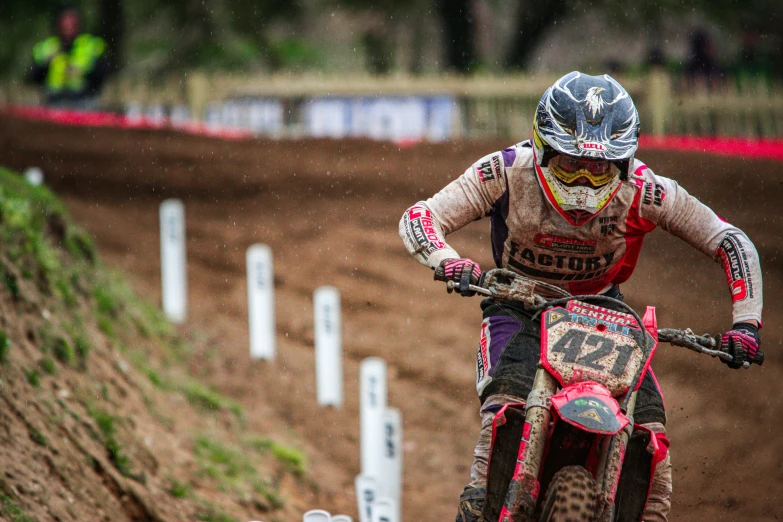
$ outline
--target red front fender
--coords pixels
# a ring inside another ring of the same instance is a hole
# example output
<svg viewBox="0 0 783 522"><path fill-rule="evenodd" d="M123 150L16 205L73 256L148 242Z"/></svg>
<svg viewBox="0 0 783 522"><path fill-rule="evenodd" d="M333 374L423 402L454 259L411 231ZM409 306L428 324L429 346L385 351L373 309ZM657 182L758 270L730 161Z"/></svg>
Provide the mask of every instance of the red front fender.
<svg viewBox="0 0 783 522"><path fill-rule="evenodd" d="M608 435L613 435L624 429L631 422L622 412L618 403L608 390L602 385L592 382L581 382L566 387L551 398L551 403L560 418L573 426L589 432Z"/></svg>

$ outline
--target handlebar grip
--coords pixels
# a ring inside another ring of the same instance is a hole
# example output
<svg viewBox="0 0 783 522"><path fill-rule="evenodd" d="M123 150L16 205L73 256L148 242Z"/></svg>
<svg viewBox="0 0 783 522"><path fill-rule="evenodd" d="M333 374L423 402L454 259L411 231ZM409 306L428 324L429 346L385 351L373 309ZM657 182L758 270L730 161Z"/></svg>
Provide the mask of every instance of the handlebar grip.
<svg viewBox="0 0 783 522"><path fill-rule="evenodd" d="M752 361L751 361L753 364L762 365L765 359L765 355L763 351L757 351Z"/></svg>
<svg viewBox="0 0 783 522"><path fill-rule="evenodd" d="M441 266L440 266L435 269L434 276L434 280L439 281L447 282L449 280L445 275L445 269Z"/></svg>

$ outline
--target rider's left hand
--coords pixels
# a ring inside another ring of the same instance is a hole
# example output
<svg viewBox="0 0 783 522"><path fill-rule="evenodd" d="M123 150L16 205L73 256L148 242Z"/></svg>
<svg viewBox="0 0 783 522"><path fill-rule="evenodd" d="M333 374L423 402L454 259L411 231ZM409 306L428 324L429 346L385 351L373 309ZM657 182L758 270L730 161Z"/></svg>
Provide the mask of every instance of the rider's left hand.
<svg viewBox="0 0 783 522"><path fill-rule="evenodd" d="M731 330L724 333L721 339L720 346L721 350L731 354L734 358L734 362L723 361L731 368L737 369L742 367L744 362L753 362L760 347L760 338L757 326L751 323L745 322L740 322L734 324Z"/></svg>

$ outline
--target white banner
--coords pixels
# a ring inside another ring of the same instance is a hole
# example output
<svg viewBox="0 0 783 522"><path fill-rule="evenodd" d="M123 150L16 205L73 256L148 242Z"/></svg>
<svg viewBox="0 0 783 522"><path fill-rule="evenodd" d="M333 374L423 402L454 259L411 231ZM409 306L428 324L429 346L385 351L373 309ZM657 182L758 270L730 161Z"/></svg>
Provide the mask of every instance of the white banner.
<svg viewBox="0 0 783 522"><path fill-rule="evenodd" d="M373 504L373 515L372 522L400 522L395 507L395 501L388 497L378 497Z"/></svg>
<svg viewBox="0 0 783 522"><path fill-rule="evenodd" d="M187 312L187 297L184 206L179 199L168 199L161 204L159 214L160 224L162 298L163 310L168 319L175 323L181 323L185 321Z"/></svg>
<svg viewBox="0 0 783 522"><path fill-rule="evenodd" d="M343 402L342 336L341 327L340 293L335 287L323 286L314 291L314 317L317 400L319 405L341 407Z"/></svg>
<svg viewBox="0 0 783 522"><path fill-rule="evenodd" d="M386 378L387 370L385 360L375 357L369 357L362 361L360 367L360 385L361 469L362 474L379 480L383 471L383 446L384 442L383 423L387 400L387 391Z"/></svg>
<svg viewBox="0 0 783 522"><path fill-rule="evenodd" d="M274 297L274 276L272 252L268 245L256 244L248 248L246 256L250 353L252 359L274 360L276 351Z"/></svg>
<svg viewBox="0 0 783 522"><path fill-rule="evenodd" d="M376 497L376 481L371 477L359 474L355 478L355 489L357 500L357 506L360 522L373 522L372 514L373 504Z"/></svg>
<svg viewBox="0 0 783 522"><path fill-rule="evenodd" d="M303 522L331 522L331 515L327 511L321 510L312 510L305 513L303 517Z"/></svg>
<svg viewBox="0 0 783 522"><path fill-rule="evenodd" d="M315 137L341 138L347 136L350 126L350 118L349 105L346 99L332 98L317 98L311 100L304 105L304 126L308 135Z"/></svg>
<svg viewBox="0 0 783 522"><path fill-rule="evenodd" d="M399 517L401 510L402 474L402 421L400 411L394 408L387 408L384 414L384 440L382 466L382 471L378 483L379 495L391 498L395 503L395 511Z"/></svg>

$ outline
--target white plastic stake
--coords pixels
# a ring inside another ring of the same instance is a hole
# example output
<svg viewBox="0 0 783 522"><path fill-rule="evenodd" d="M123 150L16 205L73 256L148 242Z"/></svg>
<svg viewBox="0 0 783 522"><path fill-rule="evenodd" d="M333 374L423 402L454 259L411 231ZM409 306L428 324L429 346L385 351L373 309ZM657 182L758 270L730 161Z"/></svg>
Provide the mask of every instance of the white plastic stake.
<svg viewBox="0 0 783 522"><path fill-rule="evenodd" d="M167 199L160 205L160 223L161 265L162 289L162 302L165 315L174 323L181 323L186 320L187 308L185 233L184 207L181 201L177 199Z"/></svg>
<svg viewBox="0 0 783 522"><path fill-rule="evenodd" d="M335 515L331 517L331 522L353 522L353 518L347 515Z"/></svg>
<svg viewBox="0 0 783 522"><path fill-rule="evenodd" d="M312 510L305 513L303 517L303 522L331 522L331 515L327 511L321 510Z"/></svg>
<svg viewBox="0 0 783 522"><path fill-rule="evenodd" d="M255 244L248 248L246 253L250 350L251 358L256 359L274 360L276 351L275 330L274 287L274 276L272 254L271 250L267 245Z"/></svg>
<svg viewBox="0 0 783 522"><path fill-rule="evenodd" d="M376 481L371 477L359 474L355 478L355 488L357 499L357 505L360 522L373 522L372 514L374 501L376 497Z"/></svg>
<svg viewBox="0 0 783 522"><path fill-rule="evenodd" d="M374 501L373 508L373 515L372 522L400 522L395 508L395 503L394 499L387 497L379 497Z"/></svg>
<svg viewBox="0 0 783 522"><path fill-rule="evenodd" d="M38 167L29 167L24 173L25 178L30 185L35 186L39 186L43 184L44 179L44 175L42 169Z"/></svg>
<svg viewBox="0 0 783 522"><path fill-rule="evenodd" d="M395 513L399 516L401 512L402 470L402 425L400 411L394 408L387 408L384 414L384 440L382 465L383 470L379 479L379 495L391 498L395 503Z"/></svg>
<svg viewBox="0 0 783 522"><path fill-rule="evenodd" d="M316 371L317 399L319 405L341 407L343 402L342 336L341 325L340 294L336 288L328 286L322 286L314 292L315 355Z"/></svg>
<svg viewBox="0 0 783 522"><path fill-rule="evenodd" d="M387 370L385 360L375 357L369 357L362 361L360 367L360 412L361 474L374 478L380 482L383 471L383 446L384 442L383 427L383 420L386 407L387 397L386 374Z"/></svg>

